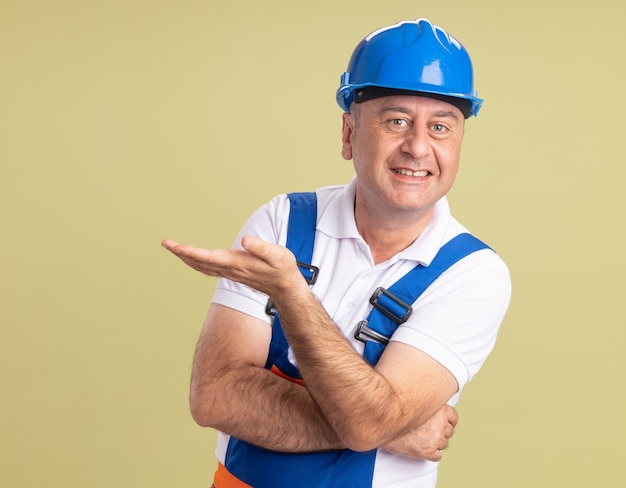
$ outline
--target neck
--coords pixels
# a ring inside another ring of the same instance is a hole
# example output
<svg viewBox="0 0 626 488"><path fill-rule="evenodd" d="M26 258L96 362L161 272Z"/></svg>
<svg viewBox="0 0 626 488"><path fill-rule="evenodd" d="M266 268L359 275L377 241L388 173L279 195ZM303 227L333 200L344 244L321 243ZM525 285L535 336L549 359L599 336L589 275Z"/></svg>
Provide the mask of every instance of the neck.
<svg viewBox="0 0 626 488"><path fill-rule="evenodd" d="M397 211L389 212L373 211L358 205L355 209L355 217L358 231L370 248L375 265L384 262L408 247L419 237L432 218L433 209L429 209L426 213L413 211Z"/></svg>

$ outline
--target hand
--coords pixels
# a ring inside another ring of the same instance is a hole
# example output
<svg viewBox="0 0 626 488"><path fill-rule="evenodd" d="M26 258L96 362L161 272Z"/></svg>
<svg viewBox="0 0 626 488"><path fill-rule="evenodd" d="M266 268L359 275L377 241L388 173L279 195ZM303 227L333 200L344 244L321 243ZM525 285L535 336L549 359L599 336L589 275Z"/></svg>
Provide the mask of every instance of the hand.
<svg viewBox="0 0 626 488"><path fill-rule="evenodd" d="M458 415L455 409L445 404L439 411L434 414L431 418L418 428L405 434L382 446L384 449L392 453L416 459L424 459L436 462L441 461L443 454L443 450L448 447L448 442L454 433L454 429L458 421Z"/></svg>
<svg viewBox="0 0 626 488"><path fill-rule="evenodd" d="M247 236L242 239L242 249L215 249L209 250L181 244L172 240L163 240L161 245L178 257L186 264L196 270L209 276L223 277L249 286L270 296L275 299L283 293L294 289L298 285L306 284L297 266L295 256L286 248L282 246L268 243L256 237Z"/></svg>

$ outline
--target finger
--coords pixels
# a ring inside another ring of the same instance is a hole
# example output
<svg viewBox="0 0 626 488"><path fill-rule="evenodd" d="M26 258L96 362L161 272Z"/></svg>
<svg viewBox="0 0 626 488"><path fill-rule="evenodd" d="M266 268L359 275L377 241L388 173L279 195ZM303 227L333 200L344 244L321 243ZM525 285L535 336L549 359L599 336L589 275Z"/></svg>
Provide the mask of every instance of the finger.
<svg viewBox="0 0 626 488"><path fill-rule="evenodd" d="M195 255L207 250L188 245L182 244L176 241L168 239L166 239L161 242L162 247L163 247L174 254L178 256L185 256L192 257Z"/></svg>
<svg viewBox="0 0 626 488"><path fill-rule="evenodd" d="M267 262L270 261L272 249L270 245L261 239L255 236L245 236L242 238L241 245L245 250Z"/></svg>
<svg viewBox="0 0 626 488"><path fill-rule="evenodd" d="M285 247L275 244L271 244L255 236L243 236L241 243L242 247L251 254L265 262L274 268L279 268L283 266L291 266L295 265L295 257L292 252Z"/></svg>
<svg viewBox="0 0 626 488"><path fill-rule="evenodd" d="M206 249L178 243L175 241L167 240L163 242L163 246L171 252L191 266L193 262L198 266L204 265L215 266L228 265L229 251L221 249Z"/></svg>
<svg viewBox="0 0 626 488"><path fill-rule="evenodd" d="M441 450L436 449L433 453L426 457L426 459L430 461L437 462L441 461L443 457L443 453L442 450Z"/></svg>
<svg viewBox="0 0 626 488"><path fill-rule="evenodd" d="M457 412L454 408L450 407L448 409L448 422L455 428L458 423L459 417Z"/></svg>
<svg viewBox="0 0 626 488"><path fill-rule="evenodd" d="M187 264L197 270L211 276L221 276L238 281L245 277L254 268L252 260L248 258L243 251L216 249L209 250L197 248L184 248L178 250L177 256Z"/></svg>
<svg viewBox="0 0 626 488"><path fill-rule="evenodd" d="M262 253L264 241L259 238L255 236L246 235L242 238L241 243L242 247L250 252L254 254Z"/></svg>
<svg viewBox="0 0 626 488"><path fill-rule="evenodd" d="M161 245L176 256L187 265L195 270L211 276L221 276L225 270L233 268L233 264L238 262L237 258L232 254L240 254L232 250L214 249L210 250L182 244L172 240L167 239L161 242Z"/></svg>
<svg viewBox="0 0 626 488"><path fill-rule="evenodd" d="M443 459L443 452L437 449L437 450L427 457L425 458L429 461L432 461L436 463L437 463Z"/></svg>
<svg viewBox="0 0 626 488"><path fill-rule="evenodd" d="M165 240L161 241L161 246L170 251L171 251L181 244L171 239L163 239Z"/></svg>

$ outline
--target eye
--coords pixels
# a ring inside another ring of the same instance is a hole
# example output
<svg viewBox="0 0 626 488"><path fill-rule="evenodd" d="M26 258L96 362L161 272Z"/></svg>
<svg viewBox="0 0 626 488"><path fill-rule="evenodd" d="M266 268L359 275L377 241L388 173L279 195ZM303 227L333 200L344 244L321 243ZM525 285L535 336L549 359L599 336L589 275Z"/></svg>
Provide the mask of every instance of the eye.
<svg viewBox="0 0 626 488"><path fill-rule="evenodd" d="M390 124L395 128L403 128L407 126L408 122L404 119L391 119Z"/></svg>
<svg viewBox="0 0 626 488"><path fill-rule="evenodd" d="M434 124L432 127L433 130L438 133L442 133L446 131L448 129L442 124Z"/></svg>

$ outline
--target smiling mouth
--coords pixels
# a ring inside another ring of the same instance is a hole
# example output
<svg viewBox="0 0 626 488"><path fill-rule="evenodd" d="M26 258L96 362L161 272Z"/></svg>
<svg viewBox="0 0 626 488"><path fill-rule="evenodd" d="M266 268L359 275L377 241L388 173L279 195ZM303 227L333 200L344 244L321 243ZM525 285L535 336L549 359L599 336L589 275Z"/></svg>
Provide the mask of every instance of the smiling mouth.
<svg viewBox="0 0 626 488"><path fill-rule="evenodd" d="M392 169L395 173L404 175L408 176L421 177L425 177L429 175L430 173L429 171L423 170L417 171L413 171L405 169Z"/></svg>

